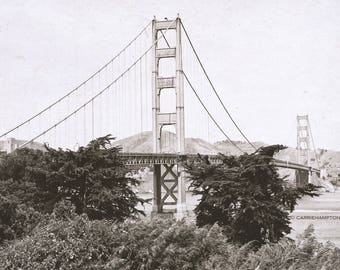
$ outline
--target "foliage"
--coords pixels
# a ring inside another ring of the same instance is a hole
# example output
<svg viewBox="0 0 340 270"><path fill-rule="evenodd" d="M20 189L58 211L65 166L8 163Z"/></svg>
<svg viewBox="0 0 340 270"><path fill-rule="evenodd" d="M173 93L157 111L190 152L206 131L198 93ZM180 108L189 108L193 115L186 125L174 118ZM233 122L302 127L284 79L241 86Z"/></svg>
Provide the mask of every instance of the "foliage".
<svg viewBox="0 0 340 270"><path fill-rule="evenodd" d="M127 222L120 228L120 236L117 240L121 244L116 255L112 257L108 265L114 269L167 269L171 270L182 269L199 269L202 264L211 256L222 255L226 258L231 258L234 248L227 243L226 237L222 234L222 230L217 226L210 228L197 228L194 224L186 223L182 221L156 219L151 221L143 221L135 223Z"/></svg>
<svg viewBox="0 0 340 270"><path fill-rule="evenodd" d="M7 269L103 269L208 269L200 267L210 256L222 256L226 258L231 258L232 253L235 248L228 244L224 235L218 226L200 229L193 224L187 224L183 221L161 220L127 221L123 223L114 223L110 221L102 220L91 221L84 215L78 216L73 208L61 203L55 210L48 223L36 230L35 234L14 243L0 250L0 269Z"/></svg>
<svg viewBox="0 0 340 270"><path fill-rule="evenodd" d="M81 147L76 151L50 148L46 146L46 152L26 149L18 149L13 153L3 156L0 163L0 195L5 196L17 204L23 204L30 206L43 213L51 213L55 204L63 199L69 200L75 205L77 214L85 213L92 219L114 219L121 222L128 217L137 216L144 213L136 208L137 204L145 202L137 197L132 188L140 183L135 179L126 176L128 171L118 154L120 149L110 145L113 138L108 135L92 141L85 147Z"/></svg>
<svg viewBox="0 0 340 270"><path fill-rule="evenodd" d="M11 240L17 238L19 238L30 233L37 225L43 218L43 216L32 208L25 205L19 205L15 202L10 200L6 197L0 196L0 244L7 240Z"/></svg>
<svg viewBox="0 0 340 270"><path fill-rule="evenodd" d="M291 231L289 224L288 212L293 211L298 199L305 195L316 196L316 186L310 185L300 188L295 188L288 185L284 177L280 177L273 163L273 155L286 147L279 145L275 145L261 148L256 152L252 154L246 154L239 156L227 156L221 155L223 163L219 165L210 164L206 158L202 157L199 163L186 164L186 169L191 177L192 181L191 186L195 195L200 195L201 199L195 210L197 217L197 225L201 226L217 223L224 228L231 241L239 242L243 244L252 241L257 241L258 245L264 244L268 241L272 242L276 242Z"/></svg>
<svg viewBox="0 0 340 270"><path fill-rule="evenodd" d="M0 197L0 243L1 243L5 240L9 240L14 238L14 234L15 234L11 227L13 224L15 219L16 205L15 203L6 199L7 198Z"/></svg>
<svg viewBox="0 0 340 270"><path fill-rule="evenodd" d="M8 200L18 205L23 204L30 207L38 208L39 194L36 186L33 180L27 177L27 169L34 166L42 160L43 155L43 151L24 148L25 149L19 149L9 154L5 154L0 157L0 196L4 197Z"/></svg>
<svg viewBox="0 0 340 270"><path fill-rule="evenodd" d="M44 208L44 204L40 205L39 204L40 199L39 192L34 182L29 181L26 179L16 180L16 181L11 178L6 180L0 180L0 196L4 197L18 205L25 205L28 207L32 207L36 209Z"/></svg>
<svg viewBox="0 0 340 270"><path fill-rule="evenodd" d="M340 250L329 244L324 245L316 242L311 228L296 242L285 238L276 243L265 244L258 250L254 252L251 242L241 246L231 243L217 224L200 228L188 222L163 219L143 220L128 220L122 223L117 223L106 220L89 220L86 215L78 215L69 202L62 201L58 204L48 221L39 227L29 236L11 243L0 250L0 269L34 269L38 270L53 269L74 269L110 270L114 269L133 270L179 269L208 270L259 269L263 270L282 269L296 270L301 269L311 270L324 269L340 269Z"/></svg>
<svg viewBox="0 0 340 270"><path fill-rule="evenodd" d="M15 150L13 153L2 155L0 158L0 180L3 181L10 179L14 181L21 181L25 178L26 172L26 168L34 165L42 160L43 152L39 150L36 150L25 148Z"/></svg>
<svg viewBox="0 0 340 270"><path fill-rule="evenodd" d="M250 254L247 263L248 269L253 269L257 268L266 270L273 269L283 270L287 269L292 270L316 270L323 269L321 270L340 269L340 249L336 248L332 243L328 242L324 244L319 243L314 236L314 230L311 224L302 235L301 234L296 242L287 239L283 239L275 244L267 244L261 247L256 253Z"/></svg>

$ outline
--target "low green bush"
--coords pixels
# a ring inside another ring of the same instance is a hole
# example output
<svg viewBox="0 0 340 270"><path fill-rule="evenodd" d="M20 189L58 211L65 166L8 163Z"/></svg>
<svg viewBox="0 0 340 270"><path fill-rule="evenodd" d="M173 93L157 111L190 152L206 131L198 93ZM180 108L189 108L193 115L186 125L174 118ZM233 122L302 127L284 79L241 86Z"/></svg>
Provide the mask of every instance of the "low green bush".
<svg viewBox="0 0 340 270"><path fill-rule="evenodd" d="M37 226L44 217L42 214L36 211L32 208L22 204L19 204L16 202L3 196L0 196L0 245L5 241L16 239L28 234Z"/></svg>
<svg viewBox="0 0 340 270"><path fill-rule="evenodd" d="M318 243L313 235L313 228L309 228L296 242L285 238L278 242L265 244L258 250L254 249L255 243L250 242L242 246L230 242L223 232L222 228L216 224L199 228L193 223L166 219L140 220L128 220L122 223L117 223L106 220L89 220L85 214L81 215L76 214L75 209L69 202L60 202L48 220L35 228L32 233L22 239L15 240L2 247L0 251L0 269L30 269L34 270L53 269L78 269L106 270L113 269L132 270L173 269L212 270L253 269L264 270L279 269L294 270L340 269L340 250L331 244Z"/></svg>
<svg viewBox="0 0 340 270"><path fill-rule="evenodd" d="M77 215L72 206L61 203L54 211L47 223L36 228L32 234L22 239L11 243L0 251L0 269L34 269L39 270L48 269L135 269L206 269L202 265L214 256L219 256L225 260L232 261L236 247L228 243L228 239L224 236L220 227L216 225L209 228L198 228L193 224L180 221L161 219L135 221L131 220L120 223L104 220L89 220L86 215Z"/></svg>

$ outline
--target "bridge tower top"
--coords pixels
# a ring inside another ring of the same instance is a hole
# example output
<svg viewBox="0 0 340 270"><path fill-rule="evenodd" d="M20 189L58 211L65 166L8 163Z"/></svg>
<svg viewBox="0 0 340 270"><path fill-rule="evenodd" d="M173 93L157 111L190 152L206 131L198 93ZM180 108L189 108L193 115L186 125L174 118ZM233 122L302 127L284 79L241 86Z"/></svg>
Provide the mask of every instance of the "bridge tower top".
<svg viewBox="0 0 340 270"><path fill-rule="evenodd" d="M298 115L297 118L297 147L298 163L310 166L310 128L309 119L308 115Z"/></svg>
<svg viewBox="0 0 340 270"><path fill-rule="evenodd" d="M153 153L162 153L162 130L164 126L171 125L175 126L176 134L176 152L179 154L184 154L185 131L184 126L184 102L182 62L181 19L178 17L173 20L162 20L162 21L154 19L152 23L153 54L152 71L152 90L153 105L152 109L153 119ZM160 102L162 90L167 88L175 92L176 96L176 107L174 111L165 113L160 110L161 103ZM174 59L176 70L172 73L176 76L160 76L160 61L165 58ZM168 30L171 31L175 31L176 37L175 46L171 46L168 42L165 35ZM166 47L162 47L158 40L159 35L164 36Z"/></svg>

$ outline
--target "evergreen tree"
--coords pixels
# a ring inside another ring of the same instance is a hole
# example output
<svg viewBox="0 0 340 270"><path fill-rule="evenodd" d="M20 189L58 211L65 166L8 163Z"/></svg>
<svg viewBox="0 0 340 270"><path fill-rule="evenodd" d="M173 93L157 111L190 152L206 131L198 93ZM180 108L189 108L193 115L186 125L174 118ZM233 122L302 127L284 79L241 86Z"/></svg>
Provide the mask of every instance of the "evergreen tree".
<svg viewBox="0 0 340 270"><path fill-rule="evenodd" d="M244 154L240 156L230 156L220 155L223 163L218 165L210 164L208 160L203 157L197 162L186 165L186 169L191 176L191 187L195 195L201 195L201 200L195 209L197 226L202 226L217 223L224 228L231 240L236 242L245 243L256 239L260 245L267 241L275 242L291 231L289 216L289 211L293 211L298 199L305 195L313 196L317 195L316 190L317 187L310 184L304 187L298 188L288 184L284 177L280 177L276 168L273 163L273 154L287 147L280 145L275 145L261 148L253 154Z"/></svg>
<svg viewBox="0 0 340 270"><path fill-rule="evenodd" d="M77 214L86 213L92 219L113 219L121 221L129 217L144 213L136 208L138 203L144 204L144 200L137 197L132 188L140 183L136 179L125 176L128 172L119 155L120 148L111 147L111 141L114 139L108 135L92 141L85 147L81 147L76 151L47 148L42 161L29 169L29 178L35 182L47 210L52 211L54 204L62 199L68 199L75 205Z"/></svg>
<svg viewBox="0 0 340 270"><path fill-rule="evenodd" d="M76 208L78 214L86 213L92 219L114 219L118 221L144 213L136 208L138 203L144 204L144 200L136 196L133 189L139 182L135 179L126 176L128 171L119 155L120 149L111 146L112 137L108 135L92 141L85 147L81 147L76 151L49 148L47 145L45 152L29 149L19 149L10 154L2 156L0 163L0 194L15 203L30 206L42 213L52 213L55 204L63 199L71 201Z"/></svg>

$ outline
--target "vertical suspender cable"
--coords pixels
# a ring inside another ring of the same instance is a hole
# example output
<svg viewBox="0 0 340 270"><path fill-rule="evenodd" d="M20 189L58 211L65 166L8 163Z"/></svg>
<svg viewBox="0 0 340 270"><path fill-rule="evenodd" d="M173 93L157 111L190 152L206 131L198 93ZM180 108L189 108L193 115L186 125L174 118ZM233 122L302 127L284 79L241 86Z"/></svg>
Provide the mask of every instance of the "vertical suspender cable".
<svg viewBox="0 0 340 270"><path fill-rule="evenodd" d="M219 95L216 90L201 61L195 49L187 32L185 27L184 26L182 22L181 24L183 29L191 47L202 69L205 75L215 94L218 99L224 110L227 114L234 125L243 137L248 143L250 145L256 150L258 149L250 142L250 141L242 131L239 127L236 122L231 115L225 106Z"/></svg>
<svg viewBox="0 0 340 270"><path fill-rule="evenodd" d="M318 167L320 170L320 162L316 152L315 143L314 145L314 140L313 136L312 131L309 120L308 121L309 131L311 135L312 142L314 155L315 155L315 158L317 162Z"/></svg>
<svg viewBox="0 0 340 270"><path fill-rule="evenodd" d="M70 91L60 98L47 107L37 113L25 121L19 124L13 128L2 134L0 134L0 138L1 138L12 132L17 129L26 124L30 121L41 115L53 107L78 90L86 83L91 80L100 72L127 50L143 33L145 33L146 29L151 25L152 21L151 21L126 45L126 46L98 70L94 73L87 79L77 86L77 87Z"/></svg>
<svg viewBox="0 0 340 270"><path fill-rule="evenodd" d="M143 129L143 121L142 100L143 91L142 86L143 88L142 77L142 59L139 64L139 79L140 97L140 101L139 99L140 105L140 122L141 120L140 127L140 133L142 133ZM139 51L138 56L142 49L142 40L140 40L139 43Z"/></svg>
<svg viewBox="0 0 340 270"><path fill-rule="evenodd" d="M245 154L245 152L233 142L230 138L224 131L211 114L200 98L195 89L189 80L187 76L183 70L183 73L184 77L192 90L201 104L202 106L205 110L209 116L218 128L224 135L232 145L240 151Z"/></svg>
<svg viewBox="0 0 340 270"><path fill-rule="evenodd" d="M86 109L84 106L83 111L83 134L84 138L82 139L84 139L83 146L86 146Z"/></svg>
<svg viewBox="0 0 340 270"><path fill-rule="evenodd" d="M129 72L131 68L138 64L138 63L142 58L146 56L149 51L153 48L155 43L153 43L135 62L126 69L112 82L98 93L96 95L92 96L92 98L83 104L70 114L69 114L65 117L47 129L30 140L24 143L17 148L22 148L39 138L45 134L50 131L55 127L63 123L80 110L84 107L91 103L93 104L93 101L104 93L108 88L114 84L128 72ZM170 24L166 30L166 31L170 28L172 24ZM159 41L157 39L155 42Z"/></svg>
<svg viewBox="0 0 340 270"><path fill-rule="evenodd" d="M91 121L92 135L92 140L94 140L94 127L95 123L94 114L94 100L92 100L91 103L91 109L92 117Z"/></svg>

